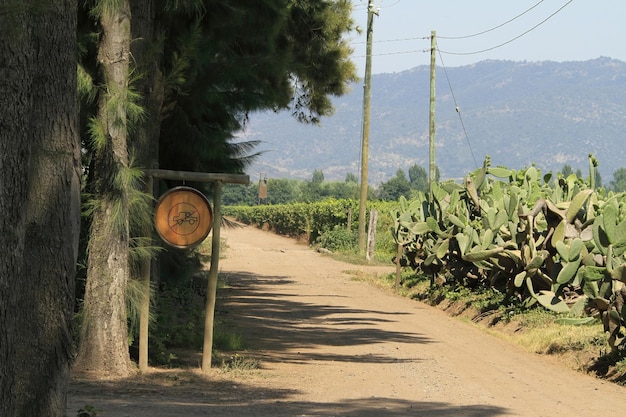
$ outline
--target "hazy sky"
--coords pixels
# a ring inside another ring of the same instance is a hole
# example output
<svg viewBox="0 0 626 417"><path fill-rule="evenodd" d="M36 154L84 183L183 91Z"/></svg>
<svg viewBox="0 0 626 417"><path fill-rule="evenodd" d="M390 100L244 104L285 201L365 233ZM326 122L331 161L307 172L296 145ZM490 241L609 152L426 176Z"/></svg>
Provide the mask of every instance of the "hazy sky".
<svg viewBox="0 0 626 417"><path fill-rule="evenodd" d="M379 13L374 19L372 73L389 73L398 72L430 63L430 32L436 31L438 48L442 55L437 54L437 63L450 67L462 66L489 59L521 61L575 61L607 57L626 61L626 0L402 0L375 0L374 4ZM363 30L361 34L353 33L350 42L354 50L353 59L357 66L359 76L364 76L366 42L367 0L352 0L354 7L354 19ZM459 37L472 36L462 39L446 39L446 37Z"/></svg>

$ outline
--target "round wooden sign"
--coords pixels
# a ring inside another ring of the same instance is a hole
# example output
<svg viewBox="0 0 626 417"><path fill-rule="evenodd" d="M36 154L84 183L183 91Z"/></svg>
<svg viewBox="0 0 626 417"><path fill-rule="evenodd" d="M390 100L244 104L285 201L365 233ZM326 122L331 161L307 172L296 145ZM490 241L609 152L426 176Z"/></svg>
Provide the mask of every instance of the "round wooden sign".
<svg viewBox="0 0 626 417"><path fill-rule="evenodd" d="M168 244L177 248L190 248L202 242L208 235L212 227L213 215L211 207L205 196L197 190L189 187L176 187L163 194L157 204L155 212L155 224L158 235Z"/></svg>

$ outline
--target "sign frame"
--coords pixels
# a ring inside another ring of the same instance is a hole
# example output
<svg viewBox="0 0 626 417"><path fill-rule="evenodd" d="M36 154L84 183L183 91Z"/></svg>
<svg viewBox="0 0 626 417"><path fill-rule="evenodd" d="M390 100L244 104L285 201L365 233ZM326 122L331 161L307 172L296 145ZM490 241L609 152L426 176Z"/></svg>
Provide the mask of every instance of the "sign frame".
<svg viewBox="0 0 626 417"><path fill-rule="evenodd" d="M180 249L190 249L202 243L207 237L212 229L214 217L212 208L205 195L195 188L184 186L178 186L167 191L160 197L155 208L154 222L157 233L162 240L170 246Z"/></svg>

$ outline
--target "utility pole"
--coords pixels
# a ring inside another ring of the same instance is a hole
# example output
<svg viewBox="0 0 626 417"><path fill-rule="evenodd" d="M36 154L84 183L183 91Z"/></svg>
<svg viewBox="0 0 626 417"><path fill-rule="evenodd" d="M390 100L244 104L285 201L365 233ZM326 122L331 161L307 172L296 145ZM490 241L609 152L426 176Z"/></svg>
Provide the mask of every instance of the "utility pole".
<svg viewBox="0 0 626 417"><path fill-rule="evenodd" d="M368 166L370 115L371 87L372 43L373 27L374 13L375 15L373 0L368 0L368 13L366 35L367 36L366 53L366 60L364 86L363 109L362 145L361 156L361 175L360 198L359 213L358 236L358 246L361 254L366 253L366 210L368 186Z"/></svg>
<svg viewBox="0 0 626 417"><path fill-rule="evenodd" d="M431 51L430 74L430 101L429 124L429 189L430 201L433 202L433 189L436 179L435 148L435 85L436 63L436 31L431 31Z"/></svg>

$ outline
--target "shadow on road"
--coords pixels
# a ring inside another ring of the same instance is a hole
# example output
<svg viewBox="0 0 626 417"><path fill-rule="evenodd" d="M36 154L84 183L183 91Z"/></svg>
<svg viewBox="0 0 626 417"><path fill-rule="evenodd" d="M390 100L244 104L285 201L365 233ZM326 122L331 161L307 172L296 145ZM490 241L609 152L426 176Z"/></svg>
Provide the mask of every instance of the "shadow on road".
<svg viewBox="0 0 626 417"><path fill-rule="evenodd" d="M98 416L109 417L171 417L175 416L196 417L204 416L239 417L296 417L334 416L351 417L389 417L412 416L437 417L461 415L468 417L508 416L507 410L499 407L479 405L456 406L440 402L417 402L381 397L325 403L290 401L290 397L297 393L293 390L277 390L248 385L243 381L205 379L189 371L183 371L177 375L170 372L154 373L118 381L73 381L69 393L68 416L75 416L78 410L87 406L95 408Z"/></svg>
<svg viewBox="0 0 626 417"><path fill-rule="evenodd" d="M324 346L340 347L345 346L370 345L391 342L416 344L431 343L432 339L417 333L395 331L386 329L389 323L396 322L395 318L409 313L371 310L354 309L337 305L294 300L293 296L268 291L278 285L293 285L293 281L279 276L260 276L244 272L229 272L229 288L221 289L218 302L220 313L231 326L242 334L250 349L254 351L273 351L273 356L282 362L289 361L316 360L382 363L409 361L415 361L419 359L396 359L388 356L365 353L360 355L322 354L308 353L303 358L298 351ZM302 300L321 299L327 301L342 295L308 295ZM263 359L265 362L273 360L271 356ZM364 347L363 352L369 351Z"/></svg>
<svg viewBox="0 0 626 417"><path fill-rule="evenodd" d="M86 406L95 407L100 417L170 417L174 416L197 417L208 415L226 417L299 417L332 416L353 417L448 416L487 417L508 415L507 409L485 405L460 405L443 402L416 401L380 396L325 402L299 400L304 393L293 387L287 389L264 386L262 376L246 381L246 376L234 377L215 368L209 376L201 374L198 368L154 370L148 374L117 381L101 381L75 378L71 383L68 399L68 417L76 416L77 410ZM312 361L370 363L376 364L420 362L418 357L394 357L394 351L378 351L383 353L373 353L373 346L380 343L415 344L433 343L433 340L419 333L390 330L396 321L411 313L349 308L333 302L347 296L332 294L305 295L299 300L297 283L280 276L262 276L241 272L229 272L229 287L218 290L218 314L231 327L242 334L253 355L260 354L261 368L275 361L298 364ZM358 354L342 353L342 347L362 346ZM281 285L289 286L283 292L271 291ZM324 300L320 304L310 300ZM354 393L347 389L347 396Z"/></svg>

